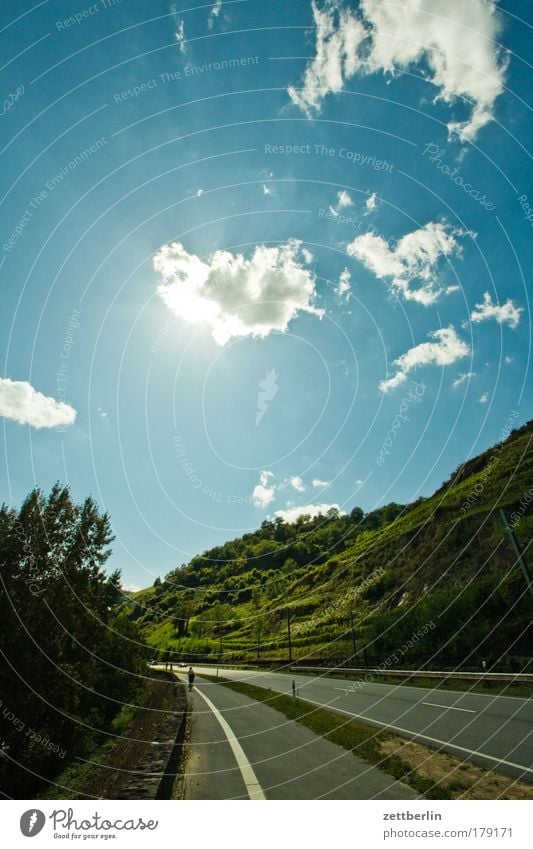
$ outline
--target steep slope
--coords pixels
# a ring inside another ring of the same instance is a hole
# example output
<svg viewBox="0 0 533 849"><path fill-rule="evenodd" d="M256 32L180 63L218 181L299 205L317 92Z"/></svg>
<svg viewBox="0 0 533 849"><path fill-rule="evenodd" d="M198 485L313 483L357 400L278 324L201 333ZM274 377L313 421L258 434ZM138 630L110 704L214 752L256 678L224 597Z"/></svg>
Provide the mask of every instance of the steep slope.
<svg viewBox="0 0 533 849"><path fill-rule="evenodd" d="M498 510L503 508L522 547L526 549L533 523L532 422L527 423L496 446L462 465L433 496L406 506L391 504L365 515L358 507L345 517L332 511L325 517L288 524L280 520L263 523L260 529L209 551L170 573L165 580L132 596L126 603L129 615L139 623L152 646L167 657L282 660L288 656L288 615L290 619L293 656L318 660L347 659L357 651L357 660L437 666L478 665L482 657L500 668L521 667L531 654L533 605Z"/></svg>

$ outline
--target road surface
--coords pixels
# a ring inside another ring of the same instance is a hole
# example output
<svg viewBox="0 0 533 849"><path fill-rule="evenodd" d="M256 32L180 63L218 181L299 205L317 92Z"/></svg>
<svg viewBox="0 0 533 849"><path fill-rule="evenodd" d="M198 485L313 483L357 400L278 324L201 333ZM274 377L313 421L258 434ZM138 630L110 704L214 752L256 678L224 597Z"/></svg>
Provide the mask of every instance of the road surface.
<svg viewBox="0 0 533 849"><path fill-rule="evenodd" d="M416 792L340 747L317 736L307 728L265 705L224 687L203 680L198 675L191 697L193 703L191 737L188 747L185 769L184 798L189 800L254 799L417 799Z"/></svg>
<svg viewBox="0 0 533 849"><path fill-rule="evenodd" d="M296 682L301 698L376 725L483 766L533 783L533 700L505 696L373 683L366 683L319 675L288 674L255 670L236 670L220 669L220 675L231 680L238 680L290 694L292 678ZM196 671L216 676L216 668L198 667Z"/></svg>

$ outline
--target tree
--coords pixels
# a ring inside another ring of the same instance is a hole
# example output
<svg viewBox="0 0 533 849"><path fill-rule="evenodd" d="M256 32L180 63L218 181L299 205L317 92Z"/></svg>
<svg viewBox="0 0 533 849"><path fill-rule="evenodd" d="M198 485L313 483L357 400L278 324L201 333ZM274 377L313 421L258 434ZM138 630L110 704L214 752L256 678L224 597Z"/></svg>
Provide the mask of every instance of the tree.
<svg viewBox="0 0 533 849"><path fill-rule="evenodd" d="M92 498L88 498L80 505L73 503L68 488L56 484L47 498L35 488L25 500L18 512L3 505L0 509L0 687L7 720L0 729L0 745L5 757L0 762L0 790L12 797L29 798L42 779L51 778L66 764L38 741L47 740L68 753L68 760L83 755L94 728L104 728L134 691L145 660L143 645L136 625L116 612L121 599L120 572L106 574L103 568L111 552L109 546L113 538L108 514L101 514Z"/></svg>
<svg viewBox="0 0 533 849"><path fill-rule="evenodd" d="M357 524L361 523L364 517L364 511L359 507L354 507L350 513L350 520Z"/></svg>

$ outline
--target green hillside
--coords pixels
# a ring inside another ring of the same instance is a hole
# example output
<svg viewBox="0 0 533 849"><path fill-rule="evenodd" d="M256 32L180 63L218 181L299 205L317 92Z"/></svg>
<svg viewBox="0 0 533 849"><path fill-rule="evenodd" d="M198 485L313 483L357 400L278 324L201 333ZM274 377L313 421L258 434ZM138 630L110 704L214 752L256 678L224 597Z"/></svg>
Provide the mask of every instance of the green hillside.
<svg viewBox="0 0 533 849"><path fill-rule="evenodd" d="M345 517L332 511L326 516L288 524L280 519L263 522L260 529L214 548L168 574L163 581L130 597L125 603L130 617L135 620L160 658L284 661L288 656L288 615L290 619L293 658L328 661L355 659L401 667L426 664L430 668L479 665L482 658L499 669L521 668L531 655L533 604L498 512L503 508L523 549L527 549L532 527L532 446L533 422L529 422L496 446L462 465L432 497L408 505L390 504L365 515L357 506Z"/></svg>

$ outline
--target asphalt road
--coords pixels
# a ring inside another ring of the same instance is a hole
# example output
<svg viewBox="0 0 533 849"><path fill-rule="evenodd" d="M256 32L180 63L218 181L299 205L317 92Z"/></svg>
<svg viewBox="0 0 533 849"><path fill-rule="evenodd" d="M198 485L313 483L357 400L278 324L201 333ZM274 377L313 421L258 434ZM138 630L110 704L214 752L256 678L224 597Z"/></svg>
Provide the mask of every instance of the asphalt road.
<svg viewBox="0 0 533 849"><path fill-rule="evenodd" d="M193 703L191 737L189 742L185 767L184 799L191 800L249 799L253 800L274 799L294 800L301 799L417 799L415 791L358 758L348 751L316 735L306 728L267 706L226 688L204 681L198 675L191 697Z"/></svg>
<svg viewBox="0 0 533 849"><path fill-rule="evenodd" d="M301 697L307 700L390 730L483 766L533 783L533 700L502 696L439 690L407 686L365 683L327 676L298 675L250 670L234 670L220 669L220 675L230 679L242 681L290 694L292 678L296 683ZM196 667L196 671L216 676L216 668Z"/></svg>

